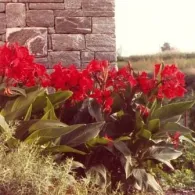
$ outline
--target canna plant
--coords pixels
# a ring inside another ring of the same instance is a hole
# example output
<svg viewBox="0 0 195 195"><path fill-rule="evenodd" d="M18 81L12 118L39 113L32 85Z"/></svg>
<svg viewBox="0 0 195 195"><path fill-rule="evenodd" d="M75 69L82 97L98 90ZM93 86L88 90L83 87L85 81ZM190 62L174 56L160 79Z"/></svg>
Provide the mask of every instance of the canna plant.
<svg viewBox="0 0 195 195"><path fill-rule="evenodd" d="M184 74L174 65L155 64L153 75L149 75L145 72L135 72L130 64L118 70L111 67L107 61L93 61L83 70L79 70L73 65L64 68L61 64L55 65L53 73L47 74L45 68L41 65L34 63L34 58L29 54L27 49L16 44L12 45L7 44L0 49L0 62L1 89L0 98L1 130L4 131L10 123L16 124L15 135L6 142L11 147L15 147L18 140L29 144L36 143L40 145L44 154L53 153L55 159L59 162L70 156L84 165L85 169L79 168L78 173L83 176L93 175L96 179L96 184L104 187L111 181L111 188L115 188L118 182L123 183L124 191L128 192L135 188L142 191L152 189L162 194L163 192L152 170L158 164L164 164L174 170L171 161L182 155L182 140L194 144L190 129L181 123L181 115L193 106L195 102L191 101L171 103L172 99L183 97L186 91ZM52 93L48 93L48 88L53 88Z"/></svg>

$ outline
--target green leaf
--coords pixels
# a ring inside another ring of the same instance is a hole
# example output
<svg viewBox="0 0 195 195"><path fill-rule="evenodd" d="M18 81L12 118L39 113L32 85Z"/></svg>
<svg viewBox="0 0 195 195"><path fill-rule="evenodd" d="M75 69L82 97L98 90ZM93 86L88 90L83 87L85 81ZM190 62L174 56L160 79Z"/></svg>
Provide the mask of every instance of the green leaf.
<svg viewBox="0 0 195 195"><path fill-rule="evenodd" d="M158 132L160 128L160 120L158 119L152 119L154 120L150 120L148 123L148 125L147 129L153 133L156 132Z"/></svg>
<svg viewBox="0 0 195 195"><path fill-rule="evenodd" d="M156 139L157 137L157 139L161 138L165 138L167 137L167 133L173 134L177 132L179 132L183 135L187 135L193 132L192 131L192 130L178 123L170 122L169 122L164 125L162 125L161 129L157 133L153 134L153 138Z"/></svg>
<svg viewBox="0 0 195 195"><path fill-rule="evenodd" d="M2 132L9 131L10 130L9 126L6 121L4 117L0 114L0 131Z"/></svg>
<svg viewBox="0 0 195 195"><path fill-rule="evenodd" d="M66 100L72 96L72 92L70 91L58 91L58 92L51 94L48 95L45 93L40 96L37 97L33 104L33 113L39 112L40 111L44 109L47 105L47 99L48 97L50 101L54 108L56 108L61 104L65 102Z"/></svg>
<svg viewBox="0 0 195 195"><path fill-rule="evenodd" d="M94 138L93 138L86 143L88 146L93 147L97 145L105 145L109 143L109 142L106 138L102 137L96 137Z"/></svg>
<svg viewBox="0 0 195 195"><path fill-rule="evenodd" d="M27 93L26 97L22 96L20 96L13 100L7 102L4 108L1 112L1 114L5 117L6 121L18 119L20 117L25 116L26 113L31 104L34 102L37 97L38 96L44 93L44 89L40 89L36 91L34 91Z"/></svg>
<svg viewBox="0 0 195 195"><path fill-rule="evenodd" d="M150 140L152 135L150 131L146 129L144 129L144 128L140 130L137 134L137 136L144 138L148 140Z"/></svg>
<svg viewBox="0 0 195 195"><path fill-rule="evenodd" d="M182 136L179 137L180 141L185 141L189 143L195 147L195 142L190 139L187 137L182 135Z"/></svg>
<svg viewBox="0 0 195 195"><path fill-rule="evenodd" d="M100 132L101 131L104 124L104 122L95 122L97 123L93 123L81 126L80 128L77 128L71 131L62 137L61 144L62 144L68 145L74 147L85 143L94 138L98 136Z"/></svg>
<svg viewBox="0 0 195 195"><path fill-rule="evenodd" d="M27 143L31 143L31 144L35 142L38 144L44 144L48 142L49 141L51 141L64 135L70 133L70 132L80 128L81 127L85 125L83 125L77 124L79 125L75 125L63 127L55 127L57 128L51 127L44 127L35 131L29 136L25 139L26 144Z"/></svg>
<svg viewBox="0 0 195 195"><path fill-rule="evenodd" d="M44 109L45 114L44 115L41 120L58 120L57 116L56 116L54 108L51 102L47 96L47 105Z"/></svg>
<svg viewBox="0 0 195 195"><path fill-rule="evenodd" d="M63 103L67 100L72 96L73 92L69 91L57 91L56 93L50 94L48 96L49 100L50 100L54 107L58 106L62 103Z"/></svg>
<svg viewBox="0 0 195 195"><path fill-rule="evenodd" d="M47 153L75 153L83 155L87 154L86 153L81 151L65 145L61 145L59 146L49 147L43 150L45 151L42 152Z"/></svg>
<svg viewBox="0 0 195 195"><path fill-rule="evenodd" d="M112 144L114 144L115 148L123 154L124 159L121 160L122 165L123 164L126 176L126 180L131 174L131 169L133 165L132 161L132 157L131 152L125 143L121 141L117 141L116 143L116 141Z"/></svg>
<svg viewBox="0 0 195 195"><path fill-rule="evenodd" d="M145 124L139 112L136 112L136 130L138 130L138 131L143 128Z"/></svg>
<svg viewBox="0 0 195 195"><path fill-rule="evenodd" d="M24 89L17 87L10 87L11 93L14 95L22 95L26 97L26 91Z"/></svg>
<svg viewBox="0 0 195 195"><path fill-rule="evenodd" d="M137 190L141 190L143 191L147 190L150 187L151 188L157 192L161 194L164 194L162 189L155 179L151 174L147 173L145 169L141 168L135 168L137 169L133 169L132 174L132 175L135 179L135 187Z"/></svg>
<svg viewBox="0 0 195 195"><path fill-rule="evenodd" d="M156 146L152 146L152 147L148 149L148 151L144 154L146 155L144 155L146 159L155 159L165 164L169 167L174 170L173 166L171 165L170 161L173 160L177 159L178 157L182 155L182 152L169 147Z"/></svg>
<svg viewBox="0 0 195 195"><path fill-rule="evenodd" d="M104 119L102 111L101 105L98 103L93 99L89 99L88 104L88 110L91 116L96 119L97 122L104 121Z"/></svg>
<svg viewBox="0 0 195 195"><path fill-rule="evenodd" d="M25 115L24 121L29 121L31 117L32 111L32 104L31 104L27 111L26 116Z"/></svg>
<svg viewBox="0 0 195 195"><path fill-rule="evenodd" d="M30 134L31 133L37 130L44 130L48 128L55 128L68 127L68 125L59 121L53 120L39 120L37 121L32 124L31 125L29 129ZM80 126L82 126L81 124Z"/></svg>
<svg viewBox="0 0 195 195"><path fill-rule="evenodd" d="M161 107L155 110L152 115L152 119L156 119L165 120L173 117L179 115L183 114L185 111L189 109L194 105L195 101L185 101L187 102L182 102L169 104Z"/></svg>
<svg viewBox="0 0 195 195"><path fill-rule="evenodd" d="M94 166L90 168L87 172L87 175L91 181L91 177L93 179L93 183L96 185L100 186L101 188L105 188L107 184L107 171L104 165L96 165L98 166Z"/></svg>
<svg viewBox="0 0 195 195"><path fill-rule="evenodd" d="M67 125L61 122L54 120L40 120L34 119L36 120L23 121L22 120L16 128L15 133L15 137L18 139L23 140L27 137L32 133L37 130L44 129L42 130L49 128L58 129L60 127L67 127Z"/></svg>

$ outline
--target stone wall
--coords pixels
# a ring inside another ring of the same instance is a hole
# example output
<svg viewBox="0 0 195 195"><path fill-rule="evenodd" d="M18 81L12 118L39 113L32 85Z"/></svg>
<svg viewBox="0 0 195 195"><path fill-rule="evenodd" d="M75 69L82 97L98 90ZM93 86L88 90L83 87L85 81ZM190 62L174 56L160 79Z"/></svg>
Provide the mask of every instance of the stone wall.
<svg viewBox="0 0 195 195"><path fill-rule="evenodd" d="M52 68L52 65L60 61L65 65L74 64L81 68L92 59L106 59L114 62L116 57L115 34L115 5L114 0L0 0L0 40L2 45L4 41L13 42L17 42L28 47L31 53L36 56L37 62L45 64L48 68Z"/></svg>

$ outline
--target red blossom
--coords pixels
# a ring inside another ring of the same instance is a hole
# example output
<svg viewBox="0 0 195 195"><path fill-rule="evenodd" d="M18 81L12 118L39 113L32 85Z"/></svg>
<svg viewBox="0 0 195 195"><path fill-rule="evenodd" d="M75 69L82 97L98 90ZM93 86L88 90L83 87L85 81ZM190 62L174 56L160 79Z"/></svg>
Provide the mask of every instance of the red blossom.
<svg viewBox="0 0 195 195"><path fill-rule="evenodd" d="M149 109L145 106L140 104L137 106L137 108L140 112L141 115L145 117L148 117L149 113Z"/></svg>
<svg viewBox="0 0 195 195"><path fill-rule="evenodd" d="M147 73L146 72L142 72L138 77L137 79L138 83L138 85L141 91L145 94L147 94L153 90L156 86L156 80L152 78L149 78Z"/></svg>
<svg viewBox="0 0 195 195"><path fill-rule="evenodd" d="M30 55L28 50L26 47L20 46L17 44L10 44L6 43L4 46L0 47L0 75L3 79L3 80L7 85L8 86L15 86L18 84L20 84L28 86L32 86L37 85L39 84L43 86L47 86L49 83L49 76L46 72L46 68L42 65L39 65L34 62L34 56Z"/></svg>
<svg viewBox="0 0 195 195"><path fill-rule="evenodd" d="M88 73L85 71L80 71L74 66L73 65L69 67L62 67L61 64L59 64L54 66L54 71L51 75L51 86L55 88L57 90L69 90L73 92L72 101L75 102L81 101L88 97L88 95L93 86L93 82L90 77Z"/></svg>
<svg viewBox="0 0 195 195"><path fill-rule="evenodd" d="M112 146L113 144L113 139L106 134L104 137L104 140L105 138L108 142L108 146Z"/></svg>
<svg viewBox="0 0 195 195"><path fill-rule="evenodd" d="M111 96L111 91L107 90L101 91L103 90L98 89L94 89L93 93L89 96L95 99L100 105L102 105L104 113L105 112L111 112L111 107L113 103L113 98Z"/></svg>
<svg viewBox="0 0 195 195"><path fill-rule="evenodd" d="M172 143L174 144L175 148L178 148L179 142L180 140L179 139L181 135L181 133L179 132L175 132L174 135L170 135L168 134L171 139Z"/></svg>
<svg viewBox="0 0 195 195"><path fill-rule="evenodd" d="M158 98L162 98L165 97L169 99L172 99L178 97L183 97L186 91L185 86L185 76L174 64L172 65L166 65L163 69L160 75L161 75L161 85L159 86L158 97Z"/></svg>

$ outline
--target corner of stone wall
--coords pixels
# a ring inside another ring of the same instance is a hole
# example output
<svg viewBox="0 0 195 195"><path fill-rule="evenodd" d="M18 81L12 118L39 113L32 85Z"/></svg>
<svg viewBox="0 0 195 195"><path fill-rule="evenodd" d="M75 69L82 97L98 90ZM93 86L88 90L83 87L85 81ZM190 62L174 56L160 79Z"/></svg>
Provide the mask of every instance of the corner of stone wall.
<svg viewBox="0 0 195 195"><path fill-rule="evenodd" d="M52 66L60 61L64 66L74 64L79 68L83 68L87 63L93 59L108 60L111 62L116 62L116 51L115 28L115 0L0 0L0 46L6 41L11 42L18 42L19 44L27 46L31 53L36 56L36 62L43 64L48 68L52 68Z"/></svg>

